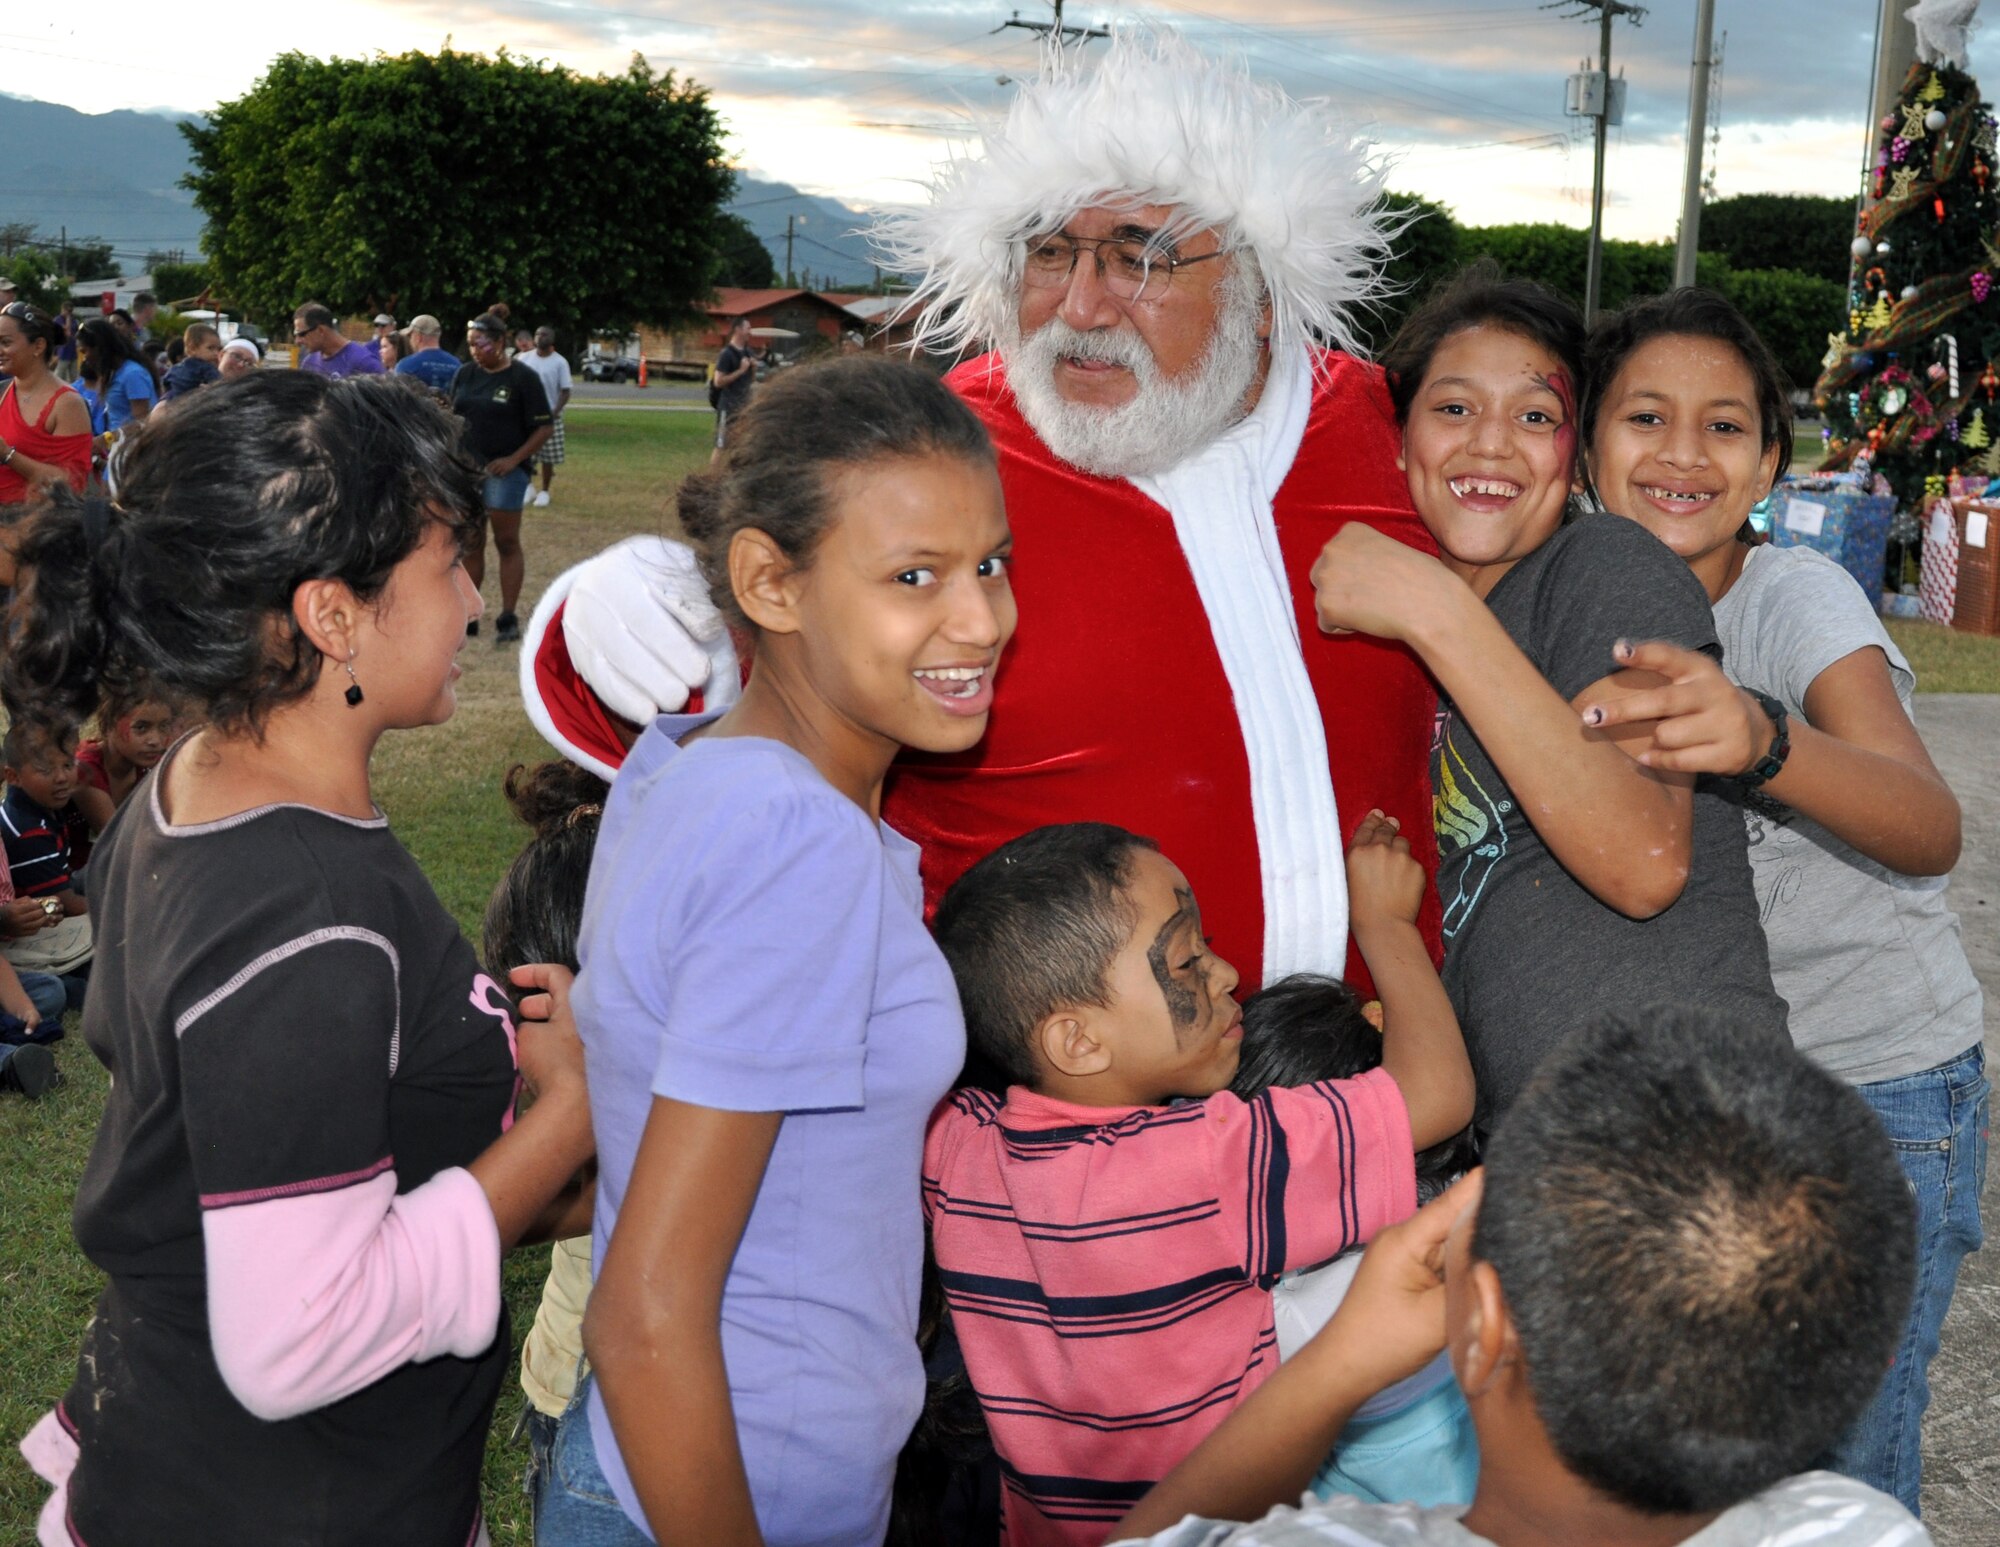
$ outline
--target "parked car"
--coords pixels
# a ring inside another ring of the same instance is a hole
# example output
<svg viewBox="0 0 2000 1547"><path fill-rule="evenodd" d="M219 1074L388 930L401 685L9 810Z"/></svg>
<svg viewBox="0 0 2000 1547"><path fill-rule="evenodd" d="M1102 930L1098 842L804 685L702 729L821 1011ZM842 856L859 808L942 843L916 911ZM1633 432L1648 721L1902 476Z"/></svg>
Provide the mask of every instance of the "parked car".
<svg viewBox="0 0 2000 1547"><path fill-rule="evenodd" d="M639 372L639 359L635 356L615 356L591 355L585 359L581 373L584 380L594 382L636 382Z"/></svg>

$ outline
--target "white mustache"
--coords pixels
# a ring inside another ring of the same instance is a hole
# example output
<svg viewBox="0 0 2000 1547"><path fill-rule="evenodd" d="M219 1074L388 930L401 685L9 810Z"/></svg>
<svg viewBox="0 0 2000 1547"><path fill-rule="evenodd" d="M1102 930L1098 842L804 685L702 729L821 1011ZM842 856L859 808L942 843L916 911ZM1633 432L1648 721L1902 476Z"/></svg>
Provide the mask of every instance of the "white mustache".
<svg viewBox="0 0 2000 1547"><path fill-rule="evenodd" d="M1143 341L1129 332L1105 330L1087 331L1076 329L1060 319L1052 319L1022 341L1024 353L1039 366L1052 366L1057 360L1065 358L1112 364L1142 373L1153 364L1151 353Z"/></svg>

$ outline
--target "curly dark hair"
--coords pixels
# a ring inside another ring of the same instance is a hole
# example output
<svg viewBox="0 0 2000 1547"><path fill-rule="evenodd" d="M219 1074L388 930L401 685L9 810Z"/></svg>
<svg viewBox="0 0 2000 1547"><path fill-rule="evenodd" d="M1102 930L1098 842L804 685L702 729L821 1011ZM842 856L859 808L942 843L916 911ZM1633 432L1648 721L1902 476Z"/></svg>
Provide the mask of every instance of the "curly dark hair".
<svg viewBox="0 0 2000 1547"><path fill-rule="evenodd" d="M365 377L333 382L308 372L260 372L224 392L195 393L137 429L120 461L117 503L82 499L60 485L23 523L16 548L20 580L6 615L6 660L0 668L0 693L10 713L73 725L144 678L194 707L225 734L260 734L270 713L312 691L323 661L292 616L292 594L306 580L338 579L366 604L379 597L396 565L418 547L430 522L442 522L466 545L482 535L481 471L462 449L459 422L401 377Z"/></svg>

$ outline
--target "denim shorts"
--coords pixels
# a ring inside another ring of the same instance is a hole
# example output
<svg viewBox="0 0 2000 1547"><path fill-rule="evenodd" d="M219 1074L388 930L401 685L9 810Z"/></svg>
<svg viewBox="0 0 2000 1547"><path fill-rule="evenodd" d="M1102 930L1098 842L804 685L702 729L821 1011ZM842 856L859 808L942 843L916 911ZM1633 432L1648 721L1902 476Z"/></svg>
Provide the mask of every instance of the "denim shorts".
<svg viewBox="0 0 2000 1547"><path fill-rule="evenodd" d="M484 478L483 503L487 509L504 512L517 512L521 510L532 481L532 474L524 466L502 476Z"/></svg>
<svg viewBox="0 0 2000 1547"><path fill-rule="evenodd" d="M532 1458L528 1483L536 1543L556 1547L650 1547L654 1539L628 1518L597 1461L586 1402L592 1382L586 1375L559 1420L531 1410L527 1419Z"/></svg>
<svg viewBox="0 0 2000 1547"><path fill-rule="evenodd" d="M1938 1067L1905 1077L1854 1087L1879 1117L1895 1149L1917 1207L1917 1280L1909 1315L1888 1374L1871 1403L1825 1461L1827 1466L1895 1497L1914 1514L1920 1507L1922 1421L1929 1401L1928 1368L1937 1351L1963 1258L1983 1243L1980 1196L1985 1174L1990 1098L1982 1048L1978 1044Z"/></svg>

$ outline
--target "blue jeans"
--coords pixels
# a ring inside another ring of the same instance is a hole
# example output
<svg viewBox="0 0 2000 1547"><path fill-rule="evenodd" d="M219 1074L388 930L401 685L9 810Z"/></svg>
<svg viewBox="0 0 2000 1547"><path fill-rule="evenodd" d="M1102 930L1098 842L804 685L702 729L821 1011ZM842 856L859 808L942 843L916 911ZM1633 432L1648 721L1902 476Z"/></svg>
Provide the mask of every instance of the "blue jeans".
<svg viewBox="0 0 2000 1547"><path fill-rule="evenodd" d="M520 512L532 481L532 474L524 468L518 468L506 475L485 477L483 488L483 502L487 509L505 512Z"/></svg>
<svg viewBox="0 0 2000 1547"><path fill-rule="evenodd" d="M654 1539L628 1518L597 1461L586 1404L592 1380L586 1375L560 1419L551 1420L541 1413L531 1413L528 1422L532 1459L529 1481L536 1547L650 1547Z"/></svg>
<svg viewBox="0 0 2000 1547"><path fill-rule="evenodd" d="M1944 1065L1903 1078L1855 1087L1883 1123L1906 1175L1918 1210L1917 1277L1911 1308L1889 1372L1868 1408L1836 1445L1826 1465L1893 1496L1915 1515L1920 1509L1922 1420L1930 1397L1926 1371L1937 1351L1963 1257L1982 1245L1980 1199L1985 1173L1990 1094L1981 1047L1975 1046Z"/></svg>
<svg viewBox="0 0 2000 1547"><path fill-rule="evenodd" d="M66 980L51 974L27 970L18 970L17 975L25 992L43 1021L59 1021L69 1007L69 996ZM80 989L77 996L79 1009L83 996Z"/></svg>

